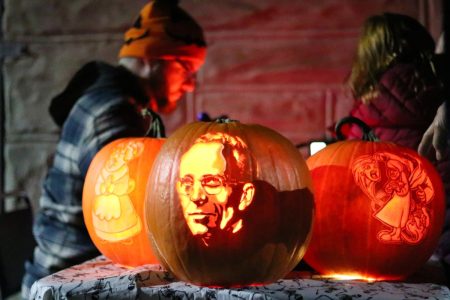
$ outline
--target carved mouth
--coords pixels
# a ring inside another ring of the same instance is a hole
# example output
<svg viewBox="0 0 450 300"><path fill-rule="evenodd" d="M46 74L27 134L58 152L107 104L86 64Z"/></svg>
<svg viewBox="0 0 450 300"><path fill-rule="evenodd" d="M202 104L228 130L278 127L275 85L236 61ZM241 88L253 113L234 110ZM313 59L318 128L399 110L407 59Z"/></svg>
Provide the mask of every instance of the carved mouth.
<svg viewBox="0 0 450 300"><path fill-rule="evenodd" d="M214 215L216 214L212 213L198 212L196 213L190 213L187 215L192 216L216 216Z"/></svg>

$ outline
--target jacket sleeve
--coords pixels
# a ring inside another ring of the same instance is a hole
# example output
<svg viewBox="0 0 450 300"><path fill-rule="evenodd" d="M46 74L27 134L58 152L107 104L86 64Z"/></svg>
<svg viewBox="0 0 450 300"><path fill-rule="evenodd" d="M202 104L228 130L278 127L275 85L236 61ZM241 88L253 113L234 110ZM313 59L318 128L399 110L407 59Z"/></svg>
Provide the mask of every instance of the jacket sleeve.
<svg viewBox="0 0 450 300"><path fill-rule="evenodd" d="M99 99L92 99L89 103L95 103L91 106L79 104L74 107L64 125L53 163L44 182L39 211L36 214L33 231L37 243L32 260L26 263L26 271L22 286L22 294L26 297L31 286L36 280L99 255L98 251L92 242L85 226L82 211L82 194L84 179L92 159L101 148L111 141L125 136L143 136L145 132L141 117L125 99L116 98L105 105L95 106Z"/></svg>
<svg viewBox="0 0 450 300"><path fill-rule="evenodd" d="M109 106L106 111L104 111L97 115L92 120L93 127L80 139L80 150L79 165L81 176L85 177L90 164L96 153L102 149L106 145L116 139L127 137L143 137L146 133L146 127L142 116L137 112L133 106L124 101L120 101Z"/></svg>

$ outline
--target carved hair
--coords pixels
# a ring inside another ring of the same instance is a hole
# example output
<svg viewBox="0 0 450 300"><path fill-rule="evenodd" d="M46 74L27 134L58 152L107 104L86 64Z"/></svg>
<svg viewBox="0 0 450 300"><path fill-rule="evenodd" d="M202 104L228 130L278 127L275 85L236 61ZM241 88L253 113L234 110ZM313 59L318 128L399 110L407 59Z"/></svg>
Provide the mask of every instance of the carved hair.
<svg viewBox="0 0 450 300"><path fill-rule="evenodd" d="M251 171L253 169L251 156L245 143L242 139L236 136L232 136L226 133L219 132L215 133L207 133L199 137L193 144L202 143L208 143L215 142L220 143L224 146L222 153L227 162L227 167L225 171L225 176L230 180L235 179L239 181L251 181L253 178Z"/></svg>

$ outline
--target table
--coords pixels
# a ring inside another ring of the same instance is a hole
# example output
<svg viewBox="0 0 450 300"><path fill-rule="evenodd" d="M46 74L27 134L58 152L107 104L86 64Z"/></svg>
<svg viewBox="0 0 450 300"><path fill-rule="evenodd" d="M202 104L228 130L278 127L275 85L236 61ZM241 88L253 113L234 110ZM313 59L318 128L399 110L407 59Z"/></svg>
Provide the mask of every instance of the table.
<svg viewBox="0 0 450 300"><path fill-rule="evenodd" d="M168 272L159 265L146 265L134 268L129 268L115 264L103 256L61 271L37 281L32 287L30 299L158 299L250 299L254 300L277 299L313 299L317 300L336 299L380 300L399 299L450 299L450 291L446 286L433 283L407 283L346 281L307 278L303 278L302 273L292 273L284 279L268 285L231 289L226 289L202 287L178 281Z"/></svg>

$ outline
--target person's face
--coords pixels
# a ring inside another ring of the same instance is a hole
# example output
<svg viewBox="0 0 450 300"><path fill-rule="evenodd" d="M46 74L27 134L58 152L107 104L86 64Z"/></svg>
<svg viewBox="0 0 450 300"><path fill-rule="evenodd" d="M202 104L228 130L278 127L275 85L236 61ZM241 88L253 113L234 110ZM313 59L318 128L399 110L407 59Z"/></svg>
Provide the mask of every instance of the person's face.
<svg viewBox="0 0 450 300"><path fill-rule="evenodd" d="M214 229L224 228L232 217L235 209L227 206L232 189L227 183L224 175L226 168L226 161L222 153L223 145L216 142L209 143L200 143L193 146L183 155L180 165L179 180L177 186L177 190L179 195L184 216L188 226L194 235L207 235L209 230Z"/></svg>
<svg viewBox="0 0 450 300"><path fill-rule="evenodd" d="M192 92L195 87L195 74L193 70L192 64L187 61L175 60L156 60L151 62L152 66L152 71L150 77L147 81L147 87L155 102L152 108L158 112L167 113L172 112L176 107L178 102L186 92Z"/></svg>

